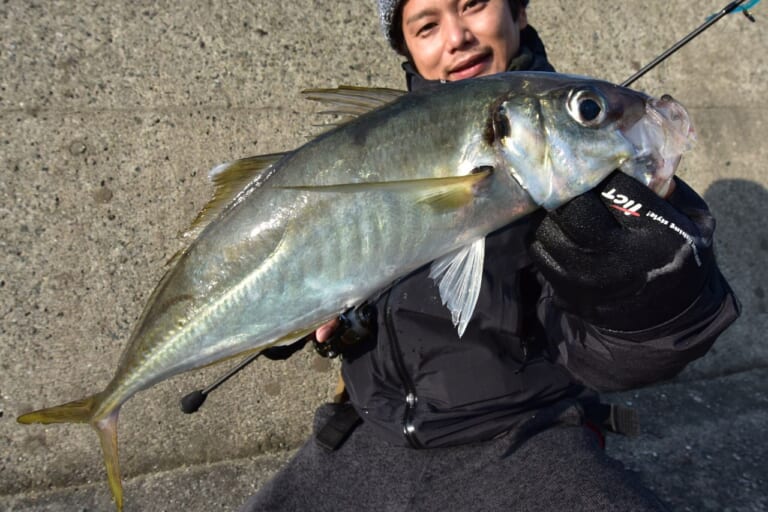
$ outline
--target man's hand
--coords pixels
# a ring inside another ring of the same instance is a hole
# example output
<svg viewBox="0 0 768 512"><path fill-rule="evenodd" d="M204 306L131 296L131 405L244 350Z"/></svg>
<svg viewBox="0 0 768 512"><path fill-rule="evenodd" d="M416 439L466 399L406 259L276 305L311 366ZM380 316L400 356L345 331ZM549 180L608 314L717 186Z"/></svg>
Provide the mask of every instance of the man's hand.
<svg viewBox="0 0 768 512"><path fill-rule="evenodd" d="M319 343L323 343L329 339L340 324L340 320L337 318L334 319L324 324L315 331L315 338Z"/></svg>
<svg viewBox="0 0 768 512"><path fill-rule="evenodd" d="M356 308L349 309L338 317L325 323L315 331L314 347L321 356L333 358L343 354L348 355L353 347L371 339L375 331L375 307L368 305L363 305Z"/></svg>
<svg viewBox="0 0 768 512"><path fill-rule="evenodd" d="M667 202L637 181L619 172L615 172L595 189L578 197L556 210L548 213L535 231L531 254L538 268L554 289L556 302L565 310L578 315L597 326L625 331L649 328L674 317L690 305L698 296L707 278L712 260L711 239L714 223L703 201L680 180ZM685 196L688 205L685 214L674 206L676 198Z"/></svg>

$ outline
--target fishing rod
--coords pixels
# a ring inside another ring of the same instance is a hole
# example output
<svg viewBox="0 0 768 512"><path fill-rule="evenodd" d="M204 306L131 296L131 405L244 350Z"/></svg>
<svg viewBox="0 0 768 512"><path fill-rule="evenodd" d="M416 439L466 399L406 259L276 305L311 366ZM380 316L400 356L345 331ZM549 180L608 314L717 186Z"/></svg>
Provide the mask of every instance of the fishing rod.
<svg viewBox="0 0 768 512"><path fill-rule="evenodd" d="M184 396L180 401L181 408L184 413L191 414L197 411L203 404L210 393L261 356L274 360L284 360L305 346L309 341L313 341L316 350L326 357L334 357L339 354L335 349L345 336L358 336L367 330L367 322L370 318L361 318L357 315L358 310L352 310L340 316L341 325L326 343L318 344L314 338L314 333L308 335L289 345L281 346L273 346L248 356L209 386L203 389L194 391ZM761 0L736 0L731 2L715 14L709 17L706 21L623 82L621 86L626 88L725 16L732 13L742 12L752 22L756 21L749 11ZM748 1L747 5L741 5Z"/></svg>
<svg viewBox="0 0 768 512"><path fill-rule="evenodd" d="M333 358L338 356L345 348L359 343L371 336L374 311L369 305L364 305L345 312L338 317L339 325L327 340L321 343L317 342L314 332L307 335L288 345L271 346L248 356L209 386L203 389L196 390L184 396L180 402L181 410L188 415L197 411L203 404L210 393L258 358L264 356L271 360L284 360L303 348L308 342L312 342L316 351L324 357Z"/></svg>
<svg viewBox="0 0 768 512"><path fill-rule="evenodd" d="M245 358L239 363L218 379L214 383L203 389L196 390L184 396L180 401L180 406L183 413L190 414L196 412L203 404L209 394L232 377L237 373L261 356L267 357L272 360L283 360L287 359L297 351L304 347L313 335L309 335L289 345L275 346L269 347L253 354Z"/></svg>

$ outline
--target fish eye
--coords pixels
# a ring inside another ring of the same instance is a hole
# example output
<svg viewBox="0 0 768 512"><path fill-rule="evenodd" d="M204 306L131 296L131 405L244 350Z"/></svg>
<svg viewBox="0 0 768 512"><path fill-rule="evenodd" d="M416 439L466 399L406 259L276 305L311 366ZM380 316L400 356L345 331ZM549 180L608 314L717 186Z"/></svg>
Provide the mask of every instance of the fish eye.
<svg viewBox="0 0 768 512"><path fill-rule="evenodd" d="M586 121L594 121L598 117L601 112L601 108L599 104L594 99L590 98L586 98L580 102L578 106L581 117Z"/></svg>
<svg viewBox="0 0 768 512"><path fill-rule="evenodd" d="M593 89L579 89L572 91L567 103L568 111L572 118L580 124L587 127L598 126L606 119L607 115L606 100L600 93Z"/></svg>

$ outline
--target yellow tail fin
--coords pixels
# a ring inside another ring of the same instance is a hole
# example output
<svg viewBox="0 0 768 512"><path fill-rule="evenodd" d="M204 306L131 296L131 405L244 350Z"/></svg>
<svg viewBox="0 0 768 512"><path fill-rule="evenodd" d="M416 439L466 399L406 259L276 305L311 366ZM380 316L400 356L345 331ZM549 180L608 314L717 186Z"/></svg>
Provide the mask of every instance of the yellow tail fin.
<svg viewBox="0 0 768 512"><path fill-rule="evenodd" d="M44 424L59 423L90 423L99 436L110 487L118 512L123 510L123 498L119 466L117 436L117 426L119 407L112 410L108 416L98 419L94 418L94 414L98 410L100 403L99 394L83 399L52 407L31 412L18 417L17 421L23 424L40 423Z"/></svg>
<svg viewBox="0 0 768 512"><path fill-rule="evenodd" d="M40 423L44 424L59 423L86 423L91 421L92 415L95 408L96 396L92 396L85 399L75 401L52 407L35 411L19 416L17 421L23 424Z"/></svg>

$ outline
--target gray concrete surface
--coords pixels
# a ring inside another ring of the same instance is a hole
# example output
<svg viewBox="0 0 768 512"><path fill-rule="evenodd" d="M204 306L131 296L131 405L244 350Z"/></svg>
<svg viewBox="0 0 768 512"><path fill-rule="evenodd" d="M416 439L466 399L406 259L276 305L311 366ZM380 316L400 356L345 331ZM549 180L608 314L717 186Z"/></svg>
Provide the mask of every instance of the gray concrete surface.
<svg viewBox="0 0 768 512"><path fill-rule="evenodd" d="M178 236L208 197L207 169L233 158L294 148L313 132L313 106L300 98L300 89L342 84L402 87L398 61L380 37L372 3L298 0L291 2L11 2L0 3L0 344L0 510L109 510L111 506L95 435L82 425L20 426L14 420L22 412L92 394L108 381L130 330L167 260L182 245ZM721 266L743 302L743 317L719 341L708 356L696 362L673 382L610 397L637 406L646 427L639 441L611 440L608 448L677 510L768 510L766 447L762 434L768 420L766 270L768 252L765 130L768 39L764 6L759 5L754 25L741 16L729 16L635 85L655 95L670 93L689 107L698 128L699 145L684 161L679 173L707 198L718 217L718 252ZM121 458L126 490L126 511L232 509L272 473L306 435L313 408L332 394L335 366L306 351L286 363L261 362L216 393L196 416L182 415L177 406L179 396L212 381L222 368L212 368L166 381L128 401L120 418ZM543 36L557 69L620 82L726 2L600 1L533 0L528 16Z"/></svg>

